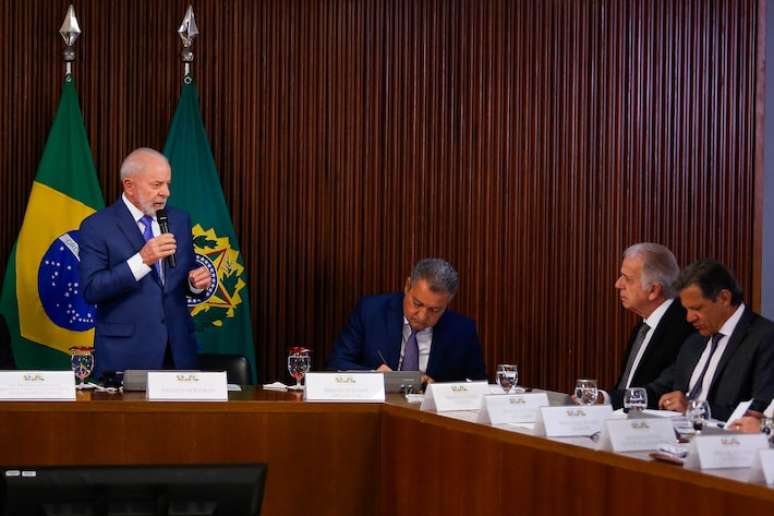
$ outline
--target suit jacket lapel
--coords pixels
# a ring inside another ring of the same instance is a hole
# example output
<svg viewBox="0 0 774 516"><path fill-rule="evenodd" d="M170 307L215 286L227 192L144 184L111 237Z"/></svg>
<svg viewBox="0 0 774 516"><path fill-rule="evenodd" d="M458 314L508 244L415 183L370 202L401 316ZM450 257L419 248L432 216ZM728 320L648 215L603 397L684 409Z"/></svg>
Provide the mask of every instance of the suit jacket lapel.
<svg viewBox="0 0 774 516"><path fill-rule="evenodd" d="M390 368L394 370L398 369L400 358L400 354L403 336L403 321L404 317L402 303L402 296L397 295L390 301L387 316L387 336L386 334L387 349L379 350L384 354Z"/></svg>
<svg viewBox="0 0 774 516"><path fill-rule="evenodd" d="M114 212L117 224L120 230L131 244L134 249L140 250L145 244L145 239L131 213L121 198L112 207ZM151 273L152 278L163 288L157 274L154 269Z"/></svg>
<svg viewBox="0 0 774 516"><path fill-rule="evenodd" d="M447 338L446 314L444 313L432 330L432 338L429 358L426 370L426 374L432 377L431 371L434 371L440 364L444 362L443 357L445 350L444 343Z"/></svg>
<svg viewBox="0 0 774 516"><path fill-rule="evenodd" d="M718 379L719 379L728 363L735 353L744 338L751 323L752 323L753 315L749 308L745 307L743 314L730 337L723 354L719 362L712 380L709 391L711 392Z"/></svg>
<svg viewBox="0 0 774 516"><path fill-rule="evenodd" d="M679 300L675 299L664 314L655 328L651 330L653 332L648 342L648 344L640 360L640 364L644 364L648 362L652 356L659 351L659 346L656 344L660 344L668 328L672 326L674 317L680 302ZM636 376L637 371L635 371Z"/></svg>

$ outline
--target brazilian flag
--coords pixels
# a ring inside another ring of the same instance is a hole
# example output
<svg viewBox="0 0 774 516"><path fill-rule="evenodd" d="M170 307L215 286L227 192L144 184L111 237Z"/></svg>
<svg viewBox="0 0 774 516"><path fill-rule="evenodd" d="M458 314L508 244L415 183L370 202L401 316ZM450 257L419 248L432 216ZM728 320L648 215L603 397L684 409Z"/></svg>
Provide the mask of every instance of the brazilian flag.
<svg viewBox="0 0 774 516"><path fill-rule="evenodd" d="M9 257L0 300L0 311L6 319L11 335L14 358L18 369L69 369L69 348L73 346L92 346L95 309L83 299L79 275L79 227L82 220L104 206L103 197L98 183L73 77L69 75L64 80L60 101L32 188L20 233Z"/></svg>
<svg viewBox="0 0 774 516"><path fill-rule="evenodd" d="M250 364L253 382L257 382L255 354L252 336L251 315L244 263L217 172L200 111L197 89L190 76L186 76L180 98L163 152L170 161L172 170L172 191L168 204L186 210L191 216L194 247L197 261L211 272L212 286L199 298L190 298L189 303L201 351L208 353L237 354L245 356Z"/></svg>

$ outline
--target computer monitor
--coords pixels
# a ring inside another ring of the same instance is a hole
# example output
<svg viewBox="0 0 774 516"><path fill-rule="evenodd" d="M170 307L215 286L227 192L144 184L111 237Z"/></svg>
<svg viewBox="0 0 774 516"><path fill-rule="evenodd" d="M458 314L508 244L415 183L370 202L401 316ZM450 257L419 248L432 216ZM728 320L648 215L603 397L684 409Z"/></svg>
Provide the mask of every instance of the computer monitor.
<svg viewBox="0 0 774 516"><path fill-rule="evenodd" d="M255 516L260 515L267 465L246 464L242 465L175 465L153 466L83 466L61 467L2 467L2 516L9 516L120 516Z"/></svg>

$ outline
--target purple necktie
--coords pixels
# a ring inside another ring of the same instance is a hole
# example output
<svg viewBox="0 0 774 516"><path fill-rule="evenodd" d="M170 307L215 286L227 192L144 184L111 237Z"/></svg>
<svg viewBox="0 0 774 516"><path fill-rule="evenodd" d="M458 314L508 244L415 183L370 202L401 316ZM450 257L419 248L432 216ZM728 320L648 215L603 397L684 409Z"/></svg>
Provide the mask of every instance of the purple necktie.
<svg viewBox="0 0 774 516"><path fill-rule="evenodd" d="M411 332L405 346L403 360L401 370L406 371L417 371L419 368L418 359L419 361L419 353L417 341L416 332L412 327Z"/></svg>
<svg viewBox="0 0 774 516"><path fill-rule="evenodd" d="M152 227L153 218L149 215L145 215L141 217L140 222L144 225L143 236L146 242L154 237ZM153 264L153 269L156 275L159 280L161 278L160 269L160 261Z"/></svg>

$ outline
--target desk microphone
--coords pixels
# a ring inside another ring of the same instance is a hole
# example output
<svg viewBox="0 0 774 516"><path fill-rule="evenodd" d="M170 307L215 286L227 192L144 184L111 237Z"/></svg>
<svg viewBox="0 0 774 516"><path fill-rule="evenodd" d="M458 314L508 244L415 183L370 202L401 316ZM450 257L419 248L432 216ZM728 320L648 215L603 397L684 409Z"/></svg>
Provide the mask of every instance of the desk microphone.
<svg viewBox="0 0 774 516"><path fill-rule="evenodd" d="M164 208L157 210L156 215L160 230L163 233L170 233L168 217L165 209ZM174 254L168 256L165 260L167 266L171 268L175 268L176 264L176 259Z"/></svg>

